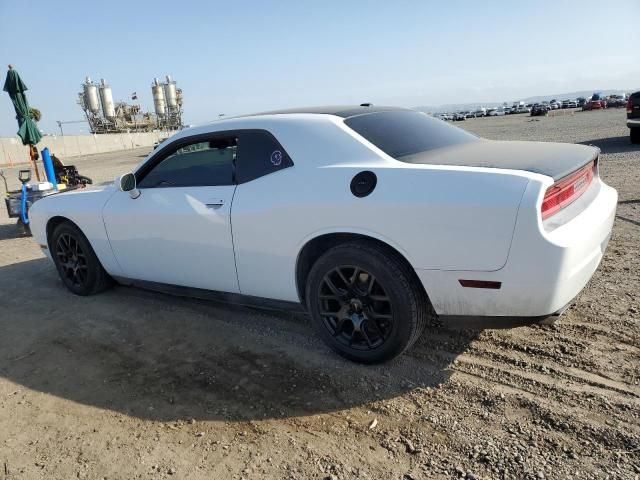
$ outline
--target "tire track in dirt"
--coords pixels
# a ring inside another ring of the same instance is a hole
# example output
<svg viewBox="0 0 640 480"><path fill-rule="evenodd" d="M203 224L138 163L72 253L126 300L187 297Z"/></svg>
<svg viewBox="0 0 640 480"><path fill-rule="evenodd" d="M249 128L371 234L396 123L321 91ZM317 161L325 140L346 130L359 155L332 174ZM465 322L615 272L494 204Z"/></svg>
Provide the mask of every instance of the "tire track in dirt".
<svg viewBox="0 0 640 480"><path fill-rule="evenodd" d="M533 393L538 390L543 389L550 393L554 394L559 398L565 396L571 398L586 395L595 396L604 399L609 403L628 404L640 409L640 395L615 388L609 388L601 386L596 382L591 382L583 378L573 376L568 377L558 370L548 369L548 373L540 373L533 371L514 368L505 368L504 364L497 363L483 358L465 355L459 358L453 368L470 373L474 373L474 368L486 374L488 378L498 378L509 379L508 385L514 385Z"/></svg>
<svg viewBox="0 0 640 480"><path fill-rule="evenodd" d="M612 391L638 399L640 399L640 392L629 383L616 381L602 376L597 373L590 372L580 368L563 366L556 364L549 365L543 362L539 362L523 356L512 355L511 352L498 352L478 346L474 348L474 353L482 356L482 358L476 355L471 354L462 356L457 360L472 363L483 363L487 357L493 360L493 365L499 368L499 366L509 366L519 371L539 371L550 377L583 383L587 385Z"/></svg>

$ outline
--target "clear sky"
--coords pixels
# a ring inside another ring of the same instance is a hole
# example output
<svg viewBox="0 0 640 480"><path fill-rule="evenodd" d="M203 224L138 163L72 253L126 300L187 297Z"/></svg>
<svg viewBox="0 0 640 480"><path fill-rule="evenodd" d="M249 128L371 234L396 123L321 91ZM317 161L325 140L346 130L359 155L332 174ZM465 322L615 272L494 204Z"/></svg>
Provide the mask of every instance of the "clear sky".
<svg viewBox="0 0 640 480"><path fill-rule="evenodd" d="M82 111L76 103L77 93L86 74L97 80L103 76L112 86L115 100L125 100L135 90L143 109L152 109L151 80L170 73L184 92L184 120L191 125L216 119L221 112L230 115L283 107L366 102L407 106L516 100L529 96L585 90L640 88L640 0L444 0L438 1L366 0L306 1L298 0L172 1L0 0L0 76L3 82L7 64L13 63L29 87L28 102L42 111L41 129L52 134L58 131L55 121L83 119ZM14 135L18 128L7 93L0 92L0 136ZM64 132L87 132L86 125L69 125Z"/></svg>

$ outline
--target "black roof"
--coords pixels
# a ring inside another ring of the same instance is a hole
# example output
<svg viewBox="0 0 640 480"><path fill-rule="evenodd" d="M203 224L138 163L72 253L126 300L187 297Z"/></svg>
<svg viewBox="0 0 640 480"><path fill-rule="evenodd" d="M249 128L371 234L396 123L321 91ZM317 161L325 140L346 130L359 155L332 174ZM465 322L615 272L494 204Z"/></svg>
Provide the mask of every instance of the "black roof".
<svg viewBox="0 0 640 480"><path fill-rule="evenodd" d="M243 115L244 117L265 115L282 114L325 114L339 116L345 118L363 114L390 111L409 111L410 109L400 107L386 106L376 106L369 104L363 104L361 105L349 105L327 106L323 106L300 108L296 108L268 111L247 115Z"/></svg>

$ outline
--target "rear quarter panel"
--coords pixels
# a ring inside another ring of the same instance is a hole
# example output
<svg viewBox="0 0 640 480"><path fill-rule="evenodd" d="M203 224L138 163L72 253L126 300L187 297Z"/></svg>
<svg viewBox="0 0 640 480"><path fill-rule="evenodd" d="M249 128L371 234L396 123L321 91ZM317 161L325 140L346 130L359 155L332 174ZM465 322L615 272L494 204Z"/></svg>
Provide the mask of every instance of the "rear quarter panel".
<svg viewBox="0 0 640 480"><path fill-rule="evenodd" d="M238 186L232 208L232 220L237 269L242 293L292 301L298 301L295 283L296 258L306 243L317 236L334 232L358 233L382 240L403 254L416 269L491 271L499 269L506 264L519 206L528 181L528 177L495 169L491 170L468 167L442 167L427 165L410 165L395 161L374 162L370 165L330 165L314 168L306 166L303 159L298 159L294 167ZM350 191L350 182L354 175L363 170L373 170L378 178L377 188L368 197L356 198Z"/></svg>

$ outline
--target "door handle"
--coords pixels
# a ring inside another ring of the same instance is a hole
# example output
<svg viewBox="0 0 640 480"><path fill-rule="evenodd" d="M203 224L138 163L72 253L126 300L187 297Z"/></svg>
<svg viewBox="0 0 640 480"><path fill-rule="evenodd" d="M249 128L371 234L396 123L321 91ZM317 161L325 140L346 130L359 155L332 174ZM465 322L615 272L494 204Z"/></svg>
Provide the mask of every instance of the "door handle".
<svg viewBox="0 0 640 480"><path fill-rule="evenodd" d="M222 199L213 199L206 203L206 207L212 209L216 209L221 208L224 204L224 200Z"/></svg>

